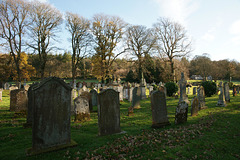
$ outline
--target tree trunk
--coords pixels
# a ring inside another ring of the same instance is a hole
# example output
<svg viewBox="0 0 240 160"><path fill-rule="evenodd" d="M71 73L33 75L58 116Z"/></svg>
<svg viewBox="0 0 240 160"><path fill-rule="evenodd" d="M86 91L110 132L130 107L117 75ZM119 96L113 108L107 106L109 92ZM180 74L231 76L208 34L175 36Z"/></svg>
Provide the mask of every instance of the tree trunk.
<svg viewBox="0 0 240 160"><path fill-rule="evenodd" d="M172 57L170 60L169 58L171 69L171 79L174 83L175 82L175 78L174 69L174 65Z"/></svg>

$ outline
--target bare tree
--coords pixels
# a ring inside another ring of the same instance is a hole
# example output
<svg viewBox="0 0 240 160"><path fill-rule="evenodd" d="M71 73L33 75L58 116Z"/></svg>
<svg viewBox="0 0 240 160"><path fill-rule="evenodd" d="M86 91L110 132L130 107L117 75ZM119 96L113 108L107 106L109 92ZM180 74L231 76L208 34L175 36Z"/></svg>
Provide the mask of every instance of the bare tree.
<svg viewBox="0 0 240 160"><path fill-rule="evenodd" d="M94 36L95 49L96 53L93 57L94 66L93 67L93 71L95 75L99 78L101 78L102 82L110 77L111 73L112 73L111 66L118 55L123 54L125 50L116 54L114 52L116 48L118 43L122 40L122 37L124 33L124 29L126 25L124 21L120 18L115 16L109 16L101 14L98 14L93 17L92 28L92 32Z"/></svg>
<svg viewBox="0 0 240 160"><path fill-rule="evenodd" d="M38 53L40 62L40 70L41 78L44 78L44 73L45 67L47 60L47 56L49 52L55 48L50 43L51 39L55 40L56 34L59 30L59 27L62 22L62 16L61 12L49 4L43 3L41 3L37 1L38 2L32 3L31 10L31 15L30 20L31 18L31 24L29 28L31 40L31 43L28 44L34 51Z"/></svg>
<svg viewBox="0 0 240 160"><path fill-rule="evenodd" d="M27 20L29 11L29 5L27 2L20 0L2 0L0 4L0 38L3 39L1 46L2 45L6 45L8 50L10 51L10 54L13 58L16 67L17 73L17 80L20 82L22 79L22 75L20 67L20 63L21 59L20 56L22 52L22 48L24 44L23 38L25 33L26 28L29 24Z"/></svg>
<svg viewBox="0 0 240 160"><path fill-rule="evenodd" d="M174 64L173 59L176 57L183 57L187 55L191 52L191 42L188 37L184 28L181 24L174 22L169 19L165 18L160 18L157 23L154 24L154 29L155 27L156 34L158 41L158 50L161 56L163 57L167 57L167 58L170 63L172 76L172 80L175 81L174 70Z"/></svg>
<svg viewBox="0 0 240 160"><path fill-rule="evenodd" d="M126 35L127 40L126 40L129 50L132 51L132 54L137 57L138 61L138 66L139 76L142 74L143 70L144 57L148 54L150 53L150 52L153 48L155 44L156 40L155 36L153 36L153 31L152 29L148 29L144 26L140 25L136 25L134 26L129 26L127 30Z"/></svg>
<svg viewBox="0 0 240 160"><path fill-rule="evenodd" d="M90 53L90 48L92 40L92 36L89 32L90 26L90 21L85 18L73 13L67 12L66 15L66 25L67 29L71 35L72 53L72 79L74 80L76 76L76 71L77 67L82 60Z"/></svg>

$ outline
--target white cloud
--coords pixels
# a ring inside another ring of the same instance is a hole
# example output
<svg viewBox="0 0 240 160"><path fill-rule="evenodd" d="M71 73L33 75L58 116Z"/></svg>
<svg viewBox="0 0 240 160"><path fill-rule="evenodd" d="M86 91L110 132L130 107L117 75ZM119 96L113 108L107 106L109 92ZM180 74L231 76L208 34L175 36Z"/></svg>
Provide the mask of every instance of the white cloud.
<svg viewBox="0 0 240 160"><path fill-rule="evenodd" d="M215 39L215 35L213 33L209 32L208 32L204 34L201 38L205 41L211 42L212 41Z"/></svg>
<svg viewBox="0 0 240 160"><path fill-rule="evenodd" d="M232 39L231 37L231 42L235 45L240 45L240 20L235 20L237 21L233 22L229 28L229 33L233 35Z"/></svg>
<svg viewBox="0 0 240 160"><path fill-rule="evenodd" d="M194 12L199 8L199 4L198 1L194 0L154 0L158 5L160 9L159 8L160 16L168 17L174 20L179 22L184 25L187 26L187 18Z"/></svg>
<svg viewBox="0 0 240 160"><path fill-rule="evenodd" d="M28 0L31 1L38 1L42 3L48 3L48 0Z"/></svg>
<svg viewBox="0 0 240 160"><path fill-rule="evenodd" d="M240 20L235 21L231 26L230 25L229 32L232 34L240 34Z"/></svg>

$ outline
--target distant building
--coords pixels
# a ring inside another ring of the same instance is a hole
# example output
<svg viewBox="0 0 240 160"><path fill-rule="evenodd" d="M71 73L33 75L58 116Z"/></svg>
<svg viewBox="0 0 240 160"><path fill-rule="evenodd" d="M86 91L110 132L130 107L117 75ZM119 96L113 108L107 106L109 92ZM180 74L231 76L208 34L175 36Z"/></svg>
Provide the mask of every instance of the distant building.
<svg viewBox="0 0 240 160"><path fill-rule="evenodd" d="M203 80L203 77L199 75L192 75L190 78L193 80Z"/></svg>

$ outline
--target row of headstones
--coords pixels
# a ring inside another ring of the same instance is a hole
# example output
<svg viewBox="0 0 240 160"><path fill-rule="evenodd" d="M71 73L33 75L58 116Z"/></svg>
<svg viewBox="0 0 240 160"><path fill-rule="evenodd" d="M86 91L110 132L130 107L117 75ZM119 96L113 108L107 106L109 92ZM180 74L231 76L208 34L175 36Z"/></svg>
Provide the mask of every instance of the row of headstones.
<svg viewBox="0 0 240 160"><path fill-rule="evenodd" d="M71 140L70 136L71 96L72 88L59 78L52 77L42 81L40 84L34 84L29 88L28 103L30 106L28 112L28 116L32 116L32 127L33 131L32 146L28 153L31 154L50 148L54 146L65 146L74 145ZM120 113L119 92L112 89L103 90L103 91L97 95L98 99L98 117L99 135L106 135L120 132ZM154 91L151 96L151 100L153 116L153 127L157 127L169 124L167 119L166 98L164 91ZM187 117L188 103L182 99L176 108L175 123L177 124L186 121ZM139 88L135 88L133 92L139 92L138 95L141 95ZM199 108L199 102L193 103ZM82 103L80 102L74 101L77 103Z"/></svg>

